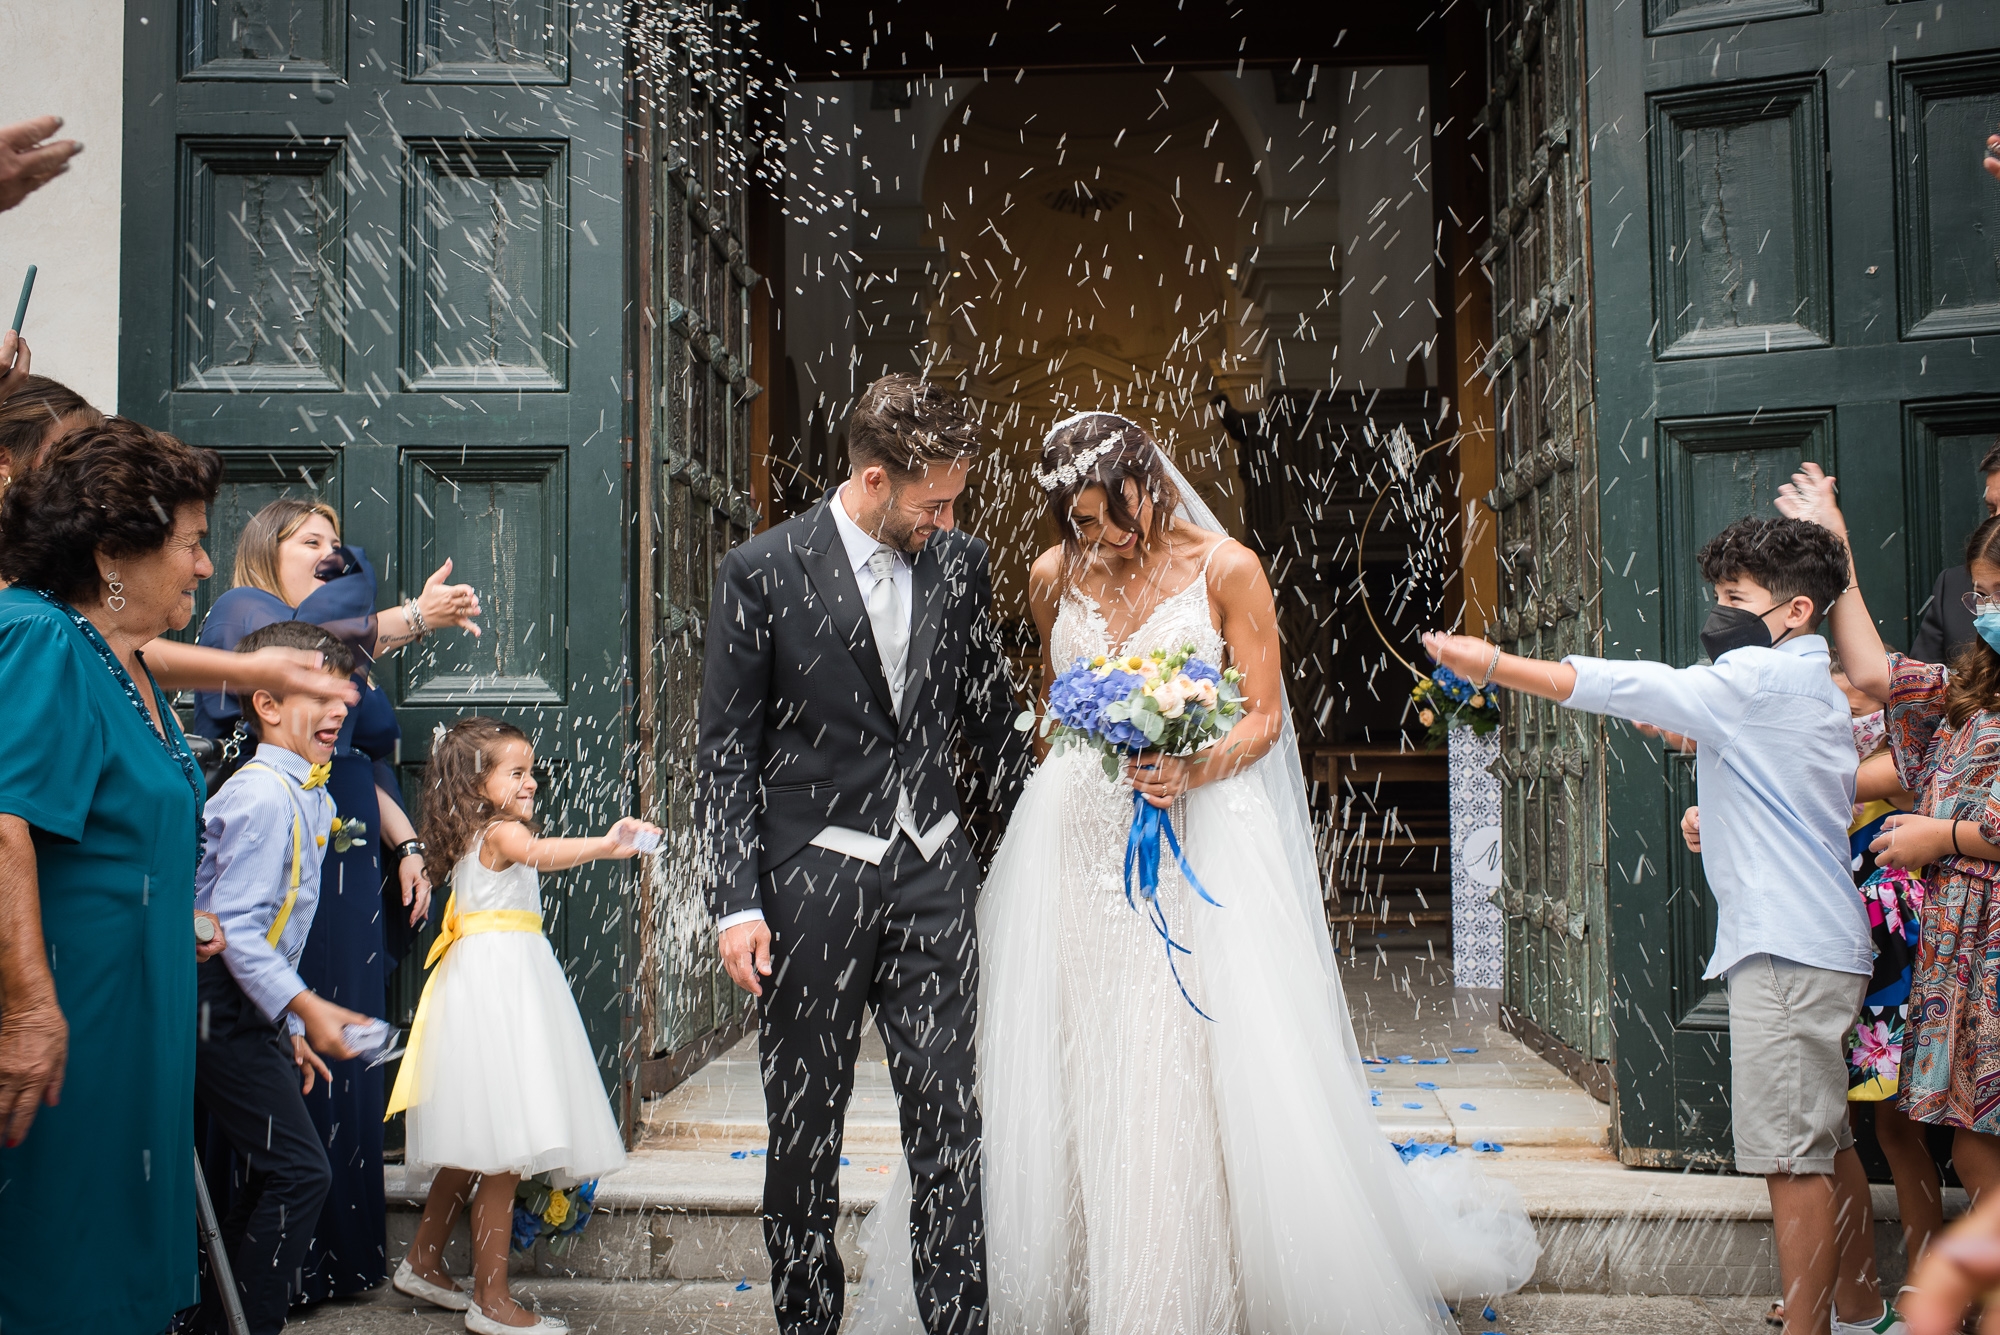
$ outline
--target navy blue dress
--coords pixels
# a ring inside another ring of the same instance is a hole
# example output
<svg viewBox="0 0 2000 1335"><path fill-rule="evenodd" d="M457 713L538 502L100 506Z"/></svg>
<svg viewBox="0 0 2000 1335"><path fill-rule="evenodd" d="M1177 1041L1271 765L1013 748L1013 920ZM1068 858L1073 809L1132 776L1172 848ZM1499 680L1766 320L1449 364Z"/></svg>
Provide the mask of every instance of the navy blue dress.
<svg viewBox="0 0 2000 1335"><path fill-rule="evenodd" d="M401 799L393 764L401 734L387 694L357 673L362 700L350 710L336 747L328 788L341 818L359 817L368 832L343 853L329 845L323 866L321 899L299 968L303 981L319 996L356 1011L377 1017L387 1014L387 976L410 935L396 880L384 881L377 784ZM317 1081L305 1100L327 1151L334 1177L305 1264L301 1296L308 1303L374 1289L388 1278L383 1163L384 1068L351 1061L329 1063L333 1082ZM338 637L372 648L376 577L359 548L349 547L358 570L325 583L296 609L260 589L235 588L219 597L203 623L199 643L228 650L253 630L280 620L305 620L324 626ZM219 739L236 726L237 702L230 696L203 693L196 697L195 730ZM213 1139L207 1173L219 1197L230 1190L227 1146Z"/></svg>

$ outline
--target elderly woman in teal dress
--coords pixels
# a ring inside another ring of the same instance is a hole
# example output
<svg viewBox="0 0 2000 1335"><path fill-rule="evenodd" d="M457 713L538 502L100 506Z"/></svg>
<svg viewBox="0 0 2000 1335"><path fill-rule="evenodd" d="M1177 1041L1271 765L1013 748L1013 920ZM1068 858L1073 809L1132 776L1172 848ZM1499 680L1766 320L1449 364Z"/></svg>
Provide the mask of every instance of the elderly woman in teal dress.
<svg viewBox="0 0 2000 1335"><path fill-rule="evenodd" d="M81 1331L154 1335L197 1297L192 1106L196 944L191 927L203 788L201 774L140 650L156 637L190 622L196 585L212 572L203 544L222 469L219 457L119 418L69 434L0 501L0 667L10 722L0 753L0 1022L0 1201L0 1251L8 1276L0 1288L0 1329L11 1335Z"/></svg>

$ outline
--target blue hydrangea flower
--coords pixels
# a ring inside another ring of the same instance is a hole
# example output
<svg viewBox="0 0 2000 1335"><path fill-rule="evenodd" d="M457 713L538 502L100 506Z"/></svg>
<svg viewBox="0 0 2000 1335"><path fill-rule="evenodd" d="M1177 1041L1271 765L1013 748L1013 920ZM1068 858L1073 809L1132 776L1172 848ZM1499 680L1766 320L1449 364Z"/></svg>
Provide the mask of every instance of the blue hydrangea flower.
<svg viewBox="0 0 2000 1335"><path fill-rule="evenodd" d="M1193 682L1221 682L1221 674L1218 668L1200 659L1189 658L1179 670Z"/></svg>

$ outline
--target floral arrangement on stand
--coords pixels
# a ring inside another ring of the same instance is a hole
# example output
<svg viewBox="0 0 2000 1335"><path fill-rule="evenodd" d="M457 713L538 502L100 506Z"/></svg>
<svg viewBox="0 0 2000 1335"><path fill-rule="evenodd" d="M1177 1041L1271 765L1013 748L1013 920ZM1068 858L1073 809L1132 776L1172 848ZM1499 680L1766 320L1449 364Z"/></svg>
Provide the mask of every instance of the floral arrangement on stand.
<svg viewBox="0 0 2000 1335"><path fill-rule="evenodd" d="M511 1245L515 1250L527 1252L539 1241L546 1241L552 1254L563 1255L572 1247L591 1216L598 1182L594 1179L566 1188L555 1188L548 1173L522 1179L517 1186L512 1225Z"/></svg>
<svg viewBox="0 0 2000 1335"><path fill-rule="evenodd" d="M1426 730L1426 747L1435 749L1446 744L1451 730L1456 727L1470 727L1475 735L1483 736L1497 728L1501 720L1497 687L1482 688L1440 664L1428 677L1421 679L1411 691L1411 698L1416 707L1418 721Z"/></svg>

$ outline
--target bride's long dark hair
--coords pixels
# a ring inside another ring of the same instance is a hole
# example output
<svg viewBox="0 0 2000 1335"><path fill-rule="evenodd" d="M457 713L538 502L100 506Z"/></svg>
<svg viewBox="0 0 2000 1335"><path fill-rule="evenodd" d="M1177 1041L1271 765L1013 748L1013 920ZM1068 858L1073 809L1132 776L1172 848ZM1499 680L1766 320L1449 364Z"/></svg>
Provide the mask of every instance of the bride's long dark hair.
<svg viewBox="0 0 2000 1335"><path fill-rule="evenodd" d="M1151 499L1153 510L1142 535L1149 543L1163 540L1182 497L1163 466L1164 454L1149 434L1137 423L1114 413L1094 412L1059 426L1045 441L1036 480L1042 482L1067 555L1073 561L1082 547L1071 511L1078 494L1095 484L1106 489L1106 519L1126 532L1141 532L1134 494L1124 485L1128 480L1136 484L1136 497Z"/></svg>

